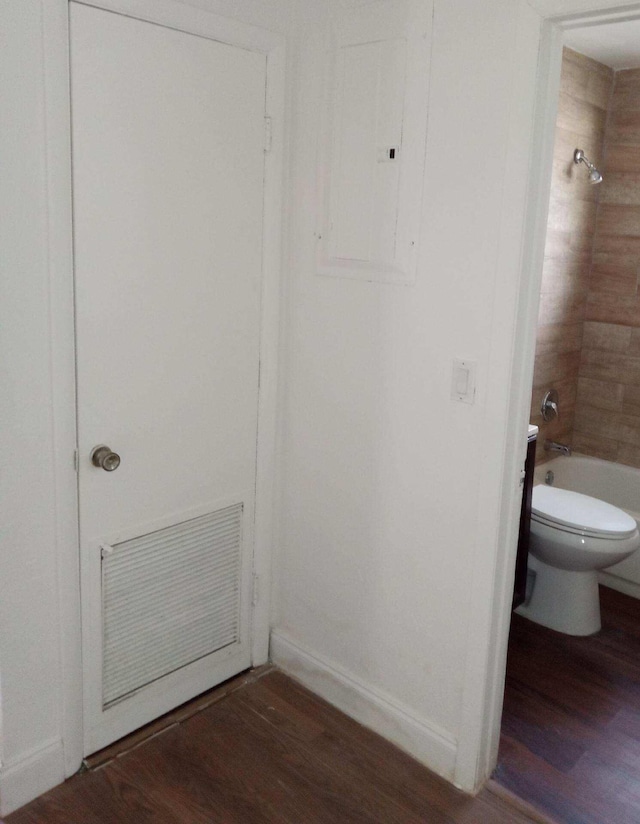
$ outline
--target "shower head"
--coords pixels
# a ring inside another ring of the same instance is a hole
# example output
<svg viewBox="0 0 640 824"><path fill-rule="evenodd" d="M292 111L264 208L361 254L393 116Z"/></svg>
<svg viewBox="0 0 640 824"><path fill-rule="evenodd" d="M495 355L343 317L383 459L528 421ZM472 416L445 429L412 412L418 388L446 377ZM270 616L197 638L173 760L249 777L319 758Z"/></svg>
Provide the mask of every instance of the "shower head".
<svg viewBox="0 0 640 824"><path fill-rule="evenodd" d="M603 179L602 174L595 168L589 172L589 180L591 184L596 184L601 183Z"/></svg>
<svg viewBox="0 0 640 824"><path fill-rule="evenodd" d="M574 153L574 160L575 164L584 163L589 171L589 182L592 184L597 184L602 182L603 178L601 173L597 169L586 157L581 149L576 149Z"/></svg>

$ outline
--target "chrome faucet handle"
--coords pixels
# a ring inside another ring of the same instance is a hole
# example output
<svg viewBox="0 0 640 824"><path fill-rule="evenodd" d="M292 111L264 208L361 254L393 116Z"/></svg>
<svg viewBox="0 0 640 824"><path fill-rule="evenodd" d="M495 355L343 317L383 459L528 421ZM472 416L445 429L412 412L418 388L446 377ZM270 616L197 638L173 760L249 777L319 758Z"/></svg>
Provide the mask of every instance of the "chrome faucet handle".
<svg viewBox="0 0 640 824"><path fill-rule="evenodd" d="M551 389L544 395L541 406L541 413L544 421L548 422L559 416L559 411L558 407L559 399L557 390Z"/></svg>
<svg viewBox="0 0 640 824"><path fill-rule="evenodd" d="M571 456L572 452L571 446L546 439L543 444L543 448L547 451L552 451L559 452L564 455Z"/></svg>

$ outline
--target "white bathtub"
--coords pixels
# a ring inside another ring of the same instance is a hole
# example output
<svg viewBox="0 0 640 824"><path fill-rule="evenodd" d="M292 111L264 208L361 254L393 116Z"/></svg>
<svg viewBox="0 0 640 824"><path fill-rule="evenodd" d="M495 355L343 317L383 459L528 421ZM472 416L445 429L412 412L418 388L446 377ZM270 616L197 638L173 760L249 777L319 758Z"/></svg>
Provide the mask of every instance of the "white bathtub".
<svg viewBox="0 0 640 824"><path fill-rule="evenodd" d="M536 467L534 474L534 484L545 483L545 475L550 469L554 474L553 486L573 490L606 501L628 512L640 524L640 469L577 454L570 457L560 456ZM640 549L626 560L599 573L600 583L640 599Z"/></svg>

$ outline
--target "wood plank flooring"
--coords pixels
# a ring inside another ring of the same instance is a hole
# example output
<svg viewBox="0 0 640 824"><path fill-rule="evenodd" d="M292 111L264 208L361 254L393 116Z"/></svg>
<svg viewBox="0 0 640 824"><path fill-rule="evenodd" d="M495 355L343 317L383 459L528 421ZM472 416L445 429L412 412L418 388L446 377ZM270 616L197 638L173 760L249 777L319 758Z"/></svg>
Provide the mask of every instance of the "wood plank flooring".
<svg viewBox="0 0 640 824"><path fill-rule="evenodd" d="M76 776L8 817L5 824L175 824L258 824L274 822L292 824L468 824L522 824L544 820L513 805L503 794L485 789L475 799L464 795L378 736L353 721L275 669L258 678L248 678L241 688L230 690L196 714L187 713L161 733L95 768Z"/></svg>
<svg viewBox="0 0 640 824"><path fill-rule="evenodd" d="M569 824L640 824L640 601L601 586L602 631L588 638L576 638L556 633L514 614L511 628L499 763L494 779L561 822Z"/></svg>

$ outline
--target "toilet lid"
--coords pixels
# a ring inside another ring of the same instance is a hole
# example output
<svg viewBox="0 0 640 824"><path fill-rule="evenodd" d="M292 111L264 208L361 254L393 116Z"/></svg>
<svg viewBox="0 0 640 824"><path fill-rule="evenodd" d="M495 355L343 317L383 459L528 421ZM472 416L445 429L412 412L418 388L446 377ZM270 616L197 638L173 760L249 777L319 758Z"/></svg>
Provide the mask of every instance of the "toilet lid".
<svg viewBox="0 0 640 824"><path fill-rule="evenodd" d="M616 538L631 537L637 528L635 519L622 510L601 500L576 492L546 485L540 484L533 487L532 502L532 518L540 522L568 531L574 531L589 535Z"/></svg>

